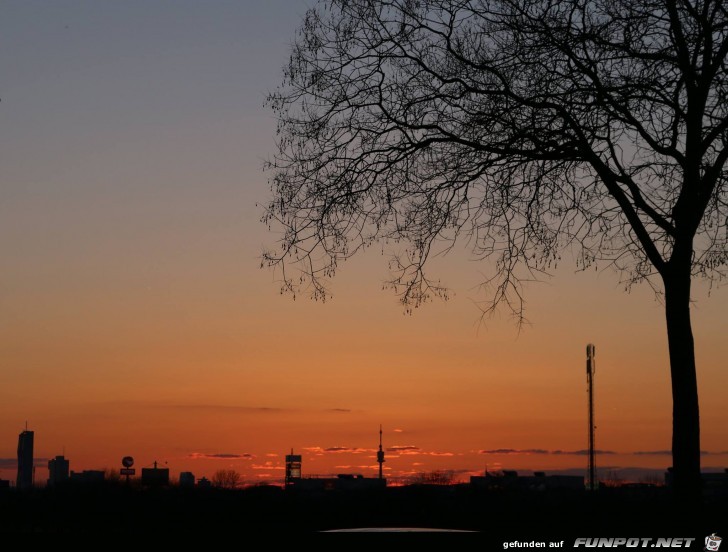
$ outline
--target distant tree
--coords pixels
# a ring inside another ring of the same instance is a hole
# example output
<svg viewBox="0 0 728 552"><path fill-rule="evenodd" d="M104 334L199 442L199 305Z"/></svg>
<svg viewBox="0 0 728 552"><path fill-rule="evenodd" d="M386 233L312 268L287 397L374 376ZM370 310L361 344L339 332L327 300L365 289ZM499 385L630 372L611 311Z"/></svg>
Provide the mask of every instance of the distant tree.
<svg viewBox="0 0 728 552"><path fill-rule="evenodd" d="M486 281L491 294L486 313L502 303L523 321L523 282L547 274L567 250L581 269L604 263L619 271L627 288L643 280L664 298L673 395L673 458L676 490L681 497L698 499L700 484L699 410L693 335L689 316L692 277L723 278L728 260L726 161L728 154L728 10L721 0L326 0L307 13L296 40L282 87L268 98L279 119L278 153L270 163L273 195L263 220L283 232L279 247L264 254L264 264L282 268L283 291L306 290L316 298L327 298L326 279L334 275L339 263L375 243L403 246L393 259L391 285L410 308L446 291L423 273L427 259L463 240L478 259L494 258L494 275Z"/></svg>
<svg viewBox="0 0 728 552"><path fill-rule="evenodd" d="M237 489L241 484L241 475L233 469L218 469L213 475L211 480L213 486L225 489Z"/></svg>
<svg viewBox="0 0 728 552"><path fill-rule="evenodd" d="M602 478L599 478L599 484L602 486L611 488L620 487L624 485L627 481L621 476L617 470L611 469L606 472Z"/></svg>
<svg viewBox="0 0 728 552"><path fill-rule="evenodd" d="M451 485L455 479L454 472L451 470L433 470L435 471L417 473L407 479L407 484L422 485L422 484L433 485Z"/></svg>
<svg viewBox="0 0 728 552"><path fill-rule="evenodd" d="M655 486L660 487L665 485L664 477L656 474L648 474L640 477L638 482L642 484Z"/></svg>
<svg viewBox="0 0 728 552"><path fill-rule="evenodd" d="M121 477L118 470L113 468L106 468L104 471L104 479L106 482L117 483L121 481Z"/></svg>

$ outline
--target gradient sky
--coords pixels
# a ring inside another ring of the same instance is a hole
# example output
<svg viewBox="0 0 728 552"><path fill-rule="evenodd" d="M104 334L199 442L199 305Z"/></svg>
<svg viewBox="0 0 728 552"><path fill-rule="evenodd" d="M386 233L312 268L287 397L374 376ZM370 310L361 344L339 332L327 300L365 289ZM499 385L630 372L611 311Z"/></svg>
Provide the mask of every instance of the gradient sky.
<svg viewBox="0 0 728 552"><path fill-rule="evenodd" d="M0 9L0 476L13 479L17 435L27 421L36 434L36 458L65 453L73 470L119 468L122 455L134 455L138 467L166 461L174 477L183 470L209 476L218 468L235 467L248 483L280 479L283 455L292 447L304 454L303 473L374 472L378 425L384 424L390 478L441 468L465 473L485 468L546 469L585 467L586 457L572 453L586 448L585 344L597 344L597 441L600 466L670 466L671 397L663 309L645 286L628 294L610 269L578 273L567 258L552 280L527 288L529 326L519 334L506 313L480 324L477 285L489 266L470 261L464 249L435 260L430 270L454 291L452 300L428 304L409 317L382 283L387 276L387 258L373 251L344 264L332 286L335 298L325 304L280 295L275 273L259 268L261 250L276 239L259 220L270 189L262 162L274 152L275 118L264 105L266 93L276 87L306 3L295 0L185 1L61 1L5 0ZM727 289L696 285L693 309L699 376L704 466L728 466Z"/></svg>

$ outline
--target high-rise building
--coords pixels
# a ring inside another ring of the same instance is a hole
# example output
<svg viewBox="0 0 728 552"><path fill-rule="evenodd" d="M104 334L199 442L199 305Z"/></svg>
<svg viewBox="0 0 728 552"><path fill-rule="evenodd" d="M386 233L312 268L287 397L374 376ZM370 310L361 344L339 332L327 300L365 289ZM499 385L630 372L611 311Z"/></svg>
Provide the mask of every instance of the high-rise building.
<svg viewBox="0 0 728 552"><path fill-rule="evenodd" d="M18 462L17 463L17 474L16 487L19 489L30 489L33 485L33 454L34 432L26 429L19 434L17 453Z"/></svg>
<svg viewBox="0 0 728 552"><path fill-rule="evenodd" d="M62 455L54 457L56 458L49 460L48 465L49 474L48 485L50 487L65 483L69 478L69 474L70 462Z"/></svg>

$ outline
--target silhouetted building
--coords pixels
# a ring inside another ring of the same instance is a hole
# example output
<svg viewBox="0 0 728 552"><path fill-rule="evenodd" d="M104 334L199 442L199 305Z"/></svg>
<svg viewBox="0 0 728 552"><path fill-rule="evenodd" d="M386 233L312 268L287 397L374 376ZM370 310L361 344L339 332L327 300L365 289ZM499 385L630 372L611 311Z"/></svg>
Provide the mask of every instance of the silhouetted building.
<svg viewBox="0 0 728 552"><path fill-rule="evenodd" d="M6 480L0 479L0 491L2 491L10 488L10 480Z"/></svg>
<svg viewBox="0 0 728 552"><path fill-rule="evenodd" d="M704 496L728 496L728 468L721 472L701 472L701 478L703 486L703 492ZM672 488L674 481L674 475L673 468L670 466L665 474L665 484L668 488Z"/></svg>
<svg viewBox="0 0 728 552"><path fill-rule="evenodd" d="M62 455L54 457L56 458L49 460L48 465L49 475L48 482L48 486L52 487L59 484L63 484L69 480L69 472L70 462Z"/></svg>
<svg viewBox="0 0 728 552"><path fill-rule="evenodd" d="M34 432L26 429L19 434L17 453L18 462L17 465L17 476L16 487L19 489L30 489L33 485L33 458Z"/></svg>
<svg viewBox="0 0 728 552"><path fill-rule="evenodd" d="M292 480L301 478L302 470L301 472L302 460L302 455L293 455L293 449L291 449L291 454L285 456L285 485L288 486Z"/></svg>
<svg viewBox="0 0 728 552"><path fill-rule="evenodd" d="M358 474L340 474L335 477L302 477L302 456L293 454L293 448L290 454L285 456L285 488L304 492L336 490L357 490L386 488L386 480L381 478L381 469L379 478L366 478ZM380 428L380 450L381 448L381 426ZM383 453L378 459L384 460Z"/></svg>
<svg viewBox="0 0 728 552"><path fill-rule="evenodd" d="M157 463L155 460L153 468L142 468L141 473L141 481L142 485L155 487L162 486L167 486L169 483L169 468L157 468Z"/></svg>
<svg viewBox="0 0 728 552"><path fill-rule="evenodd" d="M701 474L703 485L703 491L705 496L728 496L728 469L726 469L722 472L705 472Z"/></svg>
<svg viewBox="0 0 728 552"><path fill-rule="evenodd" d="M183 488L190 488L194 487L195 483L195 475L191 472L181 472L179 479L179 486Z"/></svg>
<svg viewBox="0 0 728 552"><path fill-rule="evenodd" d="M69 479L71 483L90 484L94 484L103 483L105 479L105 472L102 470L84 470L81 472L75 472L71 471Z"/></svg>
<svg viewBox="0 0 728 552"><path fill-rule="evenodd" d="M377 478L366 478L362 475L356 474L340 474L335 477L318 477L292 478L287 485L287 489L304 492L321 491L355 491L381 489L386 489L386 480Z"/></svg>
<svg viewBox="0 0 728 552"><path fill-rule="evenodd" d="M198 480L197 487L201 489L210 489L212 486L211 481L206 478L207 477L203 477Z"/></svg>
<svg viewBox="0 0 728 552"><path fill-rule="evenodd" d="M471 486L478 489L493 490L543 491L558 490L564 490L585 491L585 481L583 476L557 475L547 475L543 472L534 472L534 476L519 476L517 472L512 470L504 470L499 474L488 473L484 476L471 476L470 481Z"/></svg>

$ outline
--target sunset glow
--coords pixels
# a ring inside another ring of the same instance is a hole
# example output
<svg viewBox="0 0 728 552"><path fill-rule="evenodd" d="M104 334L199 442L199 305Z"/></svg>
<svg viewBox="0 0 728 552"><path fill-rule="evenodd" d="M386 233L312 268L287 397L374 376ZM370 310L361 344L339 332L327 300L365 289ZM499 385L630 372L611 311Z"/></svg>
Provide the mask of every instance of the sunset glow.
<svg viewBox="0 0 728 552"><path fill-rule="evenodd" d="M324 304L280 293L280 274L260 268L262 249L278 238L259 221L270 191L262 165L274 149L275 119L264 105L265 94L276 87L305 4L289 0L267 2L181 3L56 3L8 2L0 22L0 167L0 246L4 259L0 279L0 479L15 478L17 435L26 425L35 432L36 482L45 482L47 459L64 453L73 469L120 469L122 456L133 455L137 467L165 463L175 479L182 470L209 477L218 468L235 468L247 484L282 481L284 457L292 449L303 456L303 474L375 473L379 425L384 425L385 476L396 483L423 471L448 470L458 479L487 470L586 470L587 434L585 345L596 344L597 467L666 469L670 464L672 400L663 308L647 285L628 292L608 265L580 273L567 255L553 271L553 278L527 286L528 325L519 331L506 311L482 320L480 307L487 296L478 288L490 269L487 262L472 261L464 247L434 259L430 271L454 292L448 301L435 300L407 315L391 291L381 289L394 245L372 250L342 265L331 287L334 298ZM728 468L726 287L694 286L693 323L697 354L704 467Z"/></svg>

